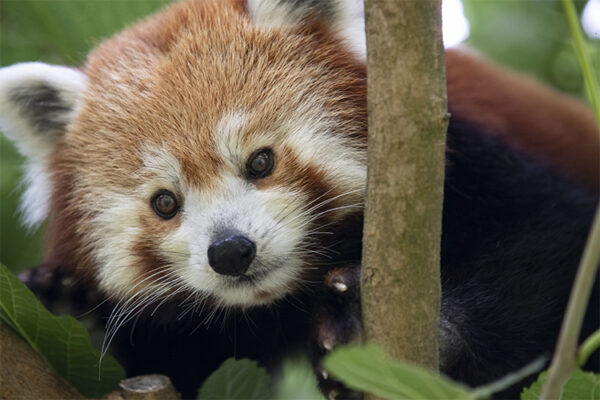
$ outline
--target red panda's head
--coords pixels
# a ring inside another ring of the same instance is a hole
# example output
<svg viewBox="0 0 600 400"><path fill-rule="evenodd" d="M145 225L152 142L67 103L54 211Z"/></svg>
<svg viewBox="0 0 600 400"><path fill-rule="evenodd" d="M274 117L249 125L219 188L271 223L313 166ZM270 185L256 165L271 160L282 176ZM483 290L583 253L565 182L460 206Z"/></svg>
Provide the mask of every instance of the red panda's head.
<svg viewBox="0 0 600 400"><path fill-rule="evenodd" d="M65 268L96 282L102 290L120 300L150 294L157 299L191 293L225 306L248 306L271 303L302 286L321 251L320 240L342 218L358 211L364 195L366 171L366 87L362 28L345 1L303 2L276 0L202 0L181 2L115 36L95 49L81 69L32 63L14 65L0 71L0 122L3 131L28 159L23 204L27 224L34 225L48 218L48 242L45 262Z"/></svg>

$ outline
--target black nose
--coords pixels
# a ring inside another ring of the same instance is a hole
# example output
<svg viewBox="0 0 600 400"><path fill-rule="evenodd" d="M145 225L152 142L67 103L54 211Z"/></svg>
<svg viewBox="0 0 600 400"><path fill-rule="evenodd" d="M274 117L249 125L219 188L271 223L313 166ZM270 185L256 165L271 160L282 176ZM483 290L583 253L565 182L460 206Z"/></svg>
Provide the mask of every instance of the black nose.
<svg viewBox="0 0 600 400"><path fill-rule="evenodd" d="M256 247L254 243L243 235L232 235L211 244L208 248L208 257L209 263L215 272L225 275L237 276L246 272L256 254Z"/></svg>

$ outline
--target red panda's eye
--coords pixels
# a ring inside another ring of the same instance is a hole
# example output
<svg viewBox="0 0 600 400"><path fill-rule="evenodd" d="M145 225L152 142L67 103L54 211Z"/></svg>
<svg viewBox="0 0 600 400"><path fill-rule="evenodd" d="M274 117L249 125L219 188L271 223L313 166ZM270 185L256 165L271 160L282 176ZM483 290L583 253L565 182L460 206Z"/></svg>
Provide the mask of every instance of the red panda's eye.
<svg viewBox="0 0 600 400"><path fill-rule="evenodd" d="M251 154L248 160L246 165L248 177L252 179L256 179L265 177L270 174L273 168L274 164L274 157L273 153L271 149L260 149Z"/></svg>
<svg viewBox="0 0 600 400"><path fill-rule="evenodd" d="M155 213L160 217L164 219L169 219L173 217L177 212L179 208L177 202L175 195L171 192L167 190L161 190L153 196L151 201L151 205Z"/></svg>

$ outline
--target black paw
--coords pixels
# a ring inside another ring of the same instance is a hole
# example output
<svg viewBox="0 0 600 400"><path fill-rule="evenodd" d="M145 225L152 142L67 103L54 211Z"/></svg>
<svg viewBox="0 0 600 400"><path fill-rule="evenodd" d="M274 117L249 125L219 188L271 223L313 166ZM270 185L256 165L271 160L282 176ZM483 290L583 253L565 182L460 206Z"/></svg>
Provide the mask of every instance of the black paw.
<svg viewBox="0 0 600 400"><path fill-rule="evenodd" d="M360 264L332 268L325 276L323 288L316 301L313 315L312 334L312 359L319 386L326 398L331 399L362 399L362 393L347 389L344 385L330 377L328 372L322 367L322 360L324 356L338 345L353 342L360 342L362 338L362 329L360 295Z"/></svg>
<svg viewBox="0 0 600 400"><path fill-rule="evenodd" d="M42 266L29 268L22 271L18 274L18 277L41 301L50 303L58 298L62 296L63 288L62 275L56 271L43 265Z"/></svg>
<svg viewBox="0 0 600 400"><path fill-rule="evenodd" d="M95 306L99 304L101 298L98 292L77 281L58 270L44 265L32 268L21 271L17 277L31 290L42 303L47 308L52 312L60 314L68 314L76 316L87 313L91 310L95 310Z"/></svg>

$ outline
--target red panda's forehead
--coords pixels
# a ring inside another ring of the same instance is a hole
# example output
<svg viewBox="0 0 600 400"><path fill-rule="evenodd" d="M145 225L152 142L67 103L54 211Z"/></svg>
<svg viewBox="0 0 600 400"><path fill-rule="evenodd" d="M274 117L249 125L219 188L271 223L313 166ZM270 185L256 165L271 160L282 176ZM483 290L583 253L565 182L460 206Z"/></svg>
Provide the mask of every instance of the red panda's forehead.
<svg viewBox="0 0 600 400"><path fill-rule="evenodd" d="M103 44L90 55L86 66L89 82L88 95L80 120L82 130L100 132L103 144L109 136L116 155L132 159L131 148L150 147L164 147L182 163L182 170L190 179L197 180L199 176L213 176L221 161L218 156L215 129L231 115L245 115L244 126L237 134L249 137L279 129L284 120L300 113L314 113L324 120L337 120L342 125L361 125L347 131L365 130L365 69L350 58L333 39L309 31L309 27L273 29L256 26L249 20L240 1L197 1L176 4L166 13L137 25ZM94 142L88 142L87 147L93 152Z"/></svg>

